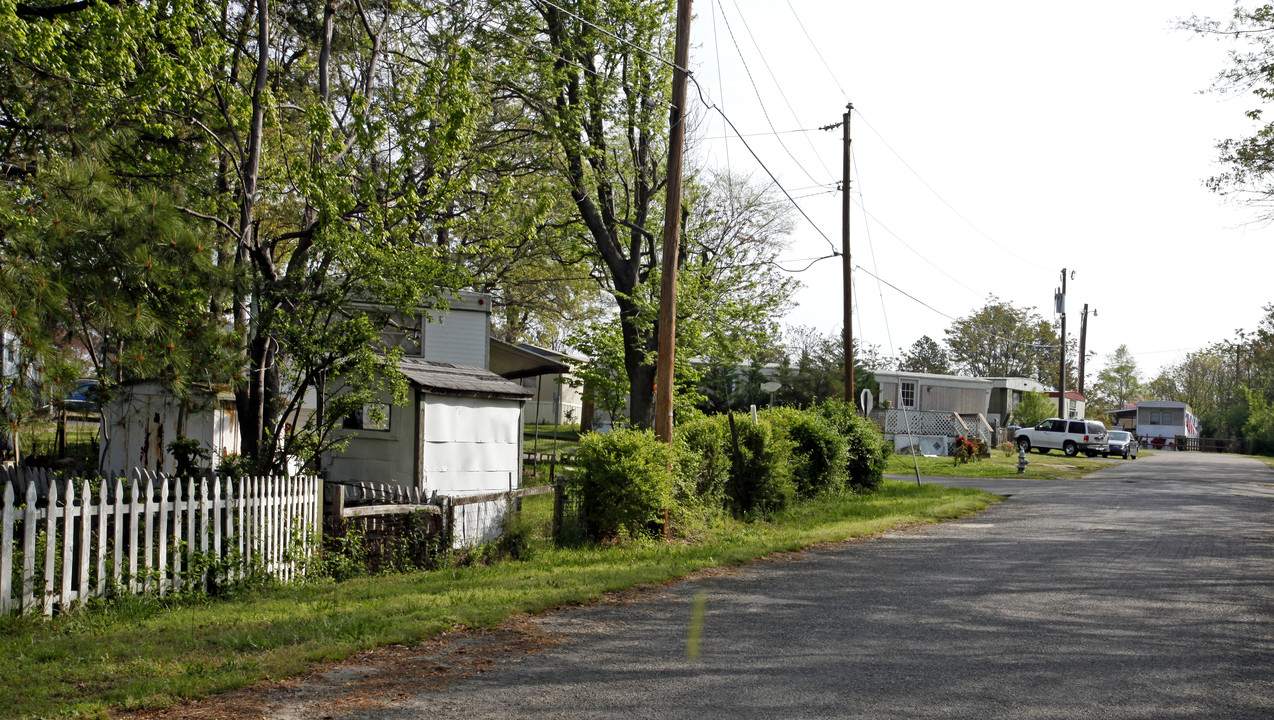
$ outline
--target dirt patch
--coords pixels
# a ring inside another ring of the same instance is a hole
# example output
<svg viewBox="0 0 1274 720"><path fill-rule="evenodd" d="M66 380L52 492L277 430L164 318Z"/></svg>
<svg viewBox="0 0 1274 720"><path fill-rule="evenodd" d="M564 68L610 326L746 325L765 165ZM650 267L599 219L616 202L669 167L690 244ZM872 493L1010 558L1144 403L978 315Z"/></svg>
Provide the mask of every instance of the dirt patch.
<svg viewBox="0 0 1274 720"><path fill-rule="evenodd" d="M489 671L503 661L538 653L559 643L561 638L536 626L530 619L524 616L510 619L494 630L455 629L413 647L393 646L366 651L346 661L313 670L305 675L274 682L265 682L196 701L183 702L166 709L116 713L113 717L130 720L152 720L164 718L235 720L337 718L354 711L387 706L425 692L444 690L454 680Z"/></svg>

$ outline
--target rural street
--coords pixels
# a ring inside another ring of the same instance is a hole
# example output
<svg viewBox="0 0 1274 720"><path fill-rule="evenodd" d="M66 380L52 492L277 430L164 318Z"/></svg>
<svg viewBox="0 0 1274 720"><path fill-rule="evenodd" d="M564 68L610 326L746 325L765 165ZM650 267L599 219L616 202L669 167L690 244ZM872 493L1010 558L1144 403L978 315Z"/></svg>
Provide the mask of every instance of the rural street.
<svg viewBox="0 0 1274 720"><path fill-rule="evenodd" d="M512 653L482 672L392 700L380 707L329 715L342 718L766 718L1272 718L1274 710L1274 472L1255 460L1225 456L1162 452L1112 466L1079 481L934 481L978 486L1012 497L966 520L904 530L695 579L643 595L634 602L601 604L548 614L533 623L561 640L539 654ZM706 596L699 659L687 657L687 635L696 595Z"/></svg>

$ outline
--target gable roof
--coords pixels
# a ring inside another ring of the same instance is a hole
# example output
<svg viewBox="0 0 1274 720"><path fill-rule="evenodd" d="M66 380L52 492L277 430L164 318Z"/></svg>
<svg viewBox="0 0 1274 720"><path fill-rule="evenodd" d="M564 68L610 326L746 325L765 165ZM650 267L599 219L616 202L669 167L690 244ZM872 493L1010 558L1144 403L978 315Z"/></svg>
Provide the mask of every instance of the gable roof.
<svg viewBox="0 0 1274 720"><path fill-rule="evenodd" d="M425 391L436 394L489 398L526 399L533 395L533 391L482 368L430 361L414 357L399 359L398 370L413 383Z"/></svg>

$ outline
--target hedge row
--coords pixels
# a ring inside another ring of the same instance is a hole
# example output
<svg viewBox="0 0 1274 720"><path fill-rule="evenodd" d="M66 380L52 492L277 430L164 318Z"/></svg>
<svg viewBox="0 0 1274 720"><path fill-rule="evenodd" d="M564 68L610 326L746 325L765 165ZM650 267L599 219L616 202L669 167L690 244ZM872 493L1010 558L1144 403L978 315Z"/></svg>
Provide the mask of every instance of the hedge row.
<svg viewBox="0 0 1274 720"><path fill-rule="evenodd" d="M661 528L665 508L680 518L725 510L740 518L764 517L799 498L847 488L867 492L880 484L888 448L876 426L844 402L830 402L805 410L778 408L761 412L755 423L749 415L700 416L678 426L672 447L660 442L650 431L620 430L604 434L590 434L581 438L578 468L571 481L580 502L581 522L592 536L602 538L651 534Z"/></svg>

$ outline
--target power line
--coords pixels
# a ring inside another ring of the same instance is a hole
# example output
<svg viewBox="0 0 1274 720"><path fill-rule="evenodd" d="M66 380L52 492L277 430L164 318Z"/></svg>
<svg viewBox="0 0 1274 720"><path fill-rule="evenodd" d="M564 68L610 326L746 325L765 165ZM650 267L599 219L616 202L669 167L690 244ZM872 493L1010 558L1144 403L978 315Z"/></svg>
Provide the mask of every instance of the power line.
<svg viewBox="0 0 1274 720"><path fill-rule="evenodd" d="M975 290L953 276L913 247L866 209L860 200L857 204L867 217L874 221L906 248L910 250L925 262L952 281L975 295L982 297L983 294Z"/></svg>
<svg viewBox="0 0 1274 720"><path fill-rule="evenodd" d="M920 182L951 211L977 233L1001 250L1026 263L1038 269L1044 270L1048 269L1028 258L1022 257L1009 248L1002 245L982 230L962 214L927 182L885 139L863 115L857 108L855 112L872 131L884 145Z"/></svg>
<svg viewBox="0 0 1274 720"><path fill-rule="evenodd" d="M838 79L810 36L790 0L787 0L787 4L810 46L818 57L840 91L844 99L848 102L848 94L840 84Z"/></svg>
<svg viewBox="0 0 1274 720"><path fill-rule="evenodd" d="M732 1L744 28L753 44L762 63L774 83L775 87L794 119L800 120L783 90L783 84L779 82L768 62L747 21L736 0ZM814 146L811 139L806 134L805 139L819 164L828 175L833 175L822 159L821 155Z"/></svg>
<svg viewBox="0 0 1274 720"><path fill-rule="evenodd" d="M789 201L806 220L823 238L833 250L833 255L840 254L835 244L810 217L760 158L755 151L743 136L739 134L738 130L728 116L714 103L710 102L705 98L703 88L692 75L687 78L693 83L698 93L700 101L705 107L718 113L726 122L755 160Z"/></svg>
<svg viewBox="0 0 1274 720"><path fill-rule="evenodd" d="M751 86L755 94L763 116L772 131L776 131L775 127L753 76L736 38L723 8L721 8L723 21ZM786 145L781 138L776 135L776 139L792 161L815 185L821 182L811 174ZM738 130L731 124L737 135Z"/></svg>

